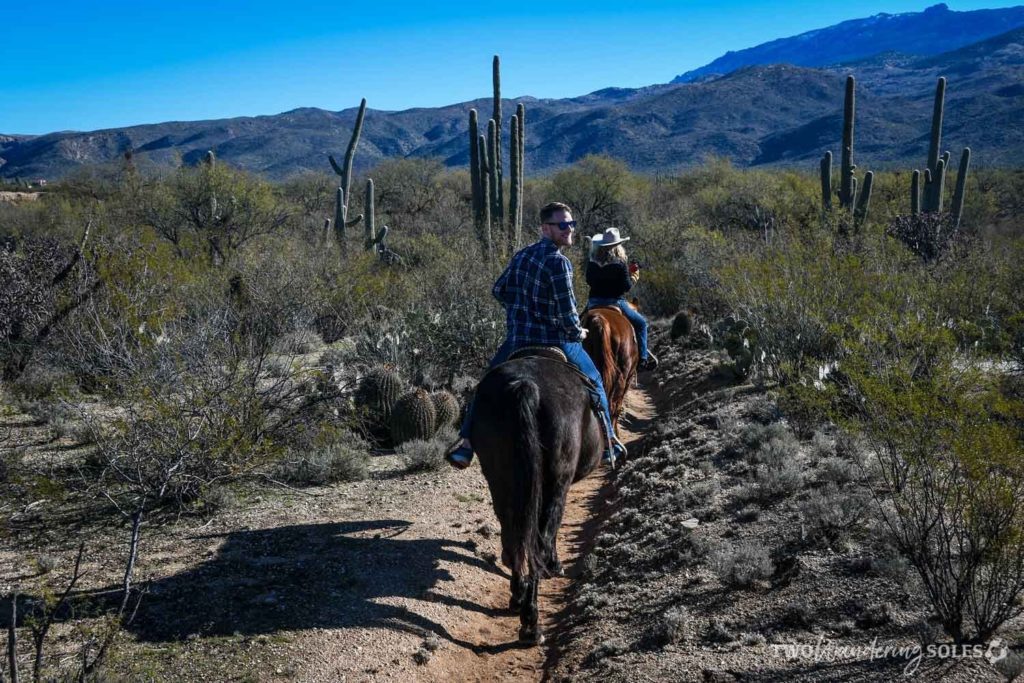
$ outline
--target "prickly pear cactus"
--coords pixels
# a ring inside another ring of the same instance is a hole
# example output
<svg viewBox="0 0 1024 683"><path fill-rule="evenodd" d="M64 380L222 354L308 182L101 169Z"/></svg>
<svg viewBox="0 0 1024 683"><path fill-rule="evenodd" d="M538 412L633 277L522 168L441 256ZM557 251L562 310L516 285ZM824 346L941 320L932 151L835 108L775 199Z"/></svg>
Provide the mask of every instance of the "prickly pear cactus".
<svg viewBox="0 0 1024 683"><path fill-rule="evenodd" d="M686 311L682 311L677 314L673 320L670 333L671 339L676 340L683 338L688 337L693 327L693 322L690 314Z"/></svg>
<svg viewBox="0 0 1024 683"><path fill-rule="evenodd" d="M730 315L717 326L717 335L731 360L731 369L738 378L747 378L753 366L758 338L758 332L749 325L746 320L734 318Z"/></svg>
<svg viewBox="0 0 1024 683"><path fill-rule="evenodd" d="M445 390L432 392L431 397L435 408L436 416L436 427L439 429L446 426L450 426L455 424L459 417L460 407L457 399L454 394Z"/></svg>
<svg viewBox="0 0 1024 683"><path fill-rule="evenodd" d="M372 369L361 379L355 394L355 402L357 409L364 411L377 425L382 426L388 425L394 407L406 389L404 381L395 369L387 366L380 366Z"/></svg>
<svg viewBox="0 0 1024 683"><path fill-rule="evenodd" d="M430 439L436 431L437 423L436 412L433 401L429 393L422 389L415 389L402 396L394 406L390 420L390 431L393 443L397 445L415 439Z"/></svg>

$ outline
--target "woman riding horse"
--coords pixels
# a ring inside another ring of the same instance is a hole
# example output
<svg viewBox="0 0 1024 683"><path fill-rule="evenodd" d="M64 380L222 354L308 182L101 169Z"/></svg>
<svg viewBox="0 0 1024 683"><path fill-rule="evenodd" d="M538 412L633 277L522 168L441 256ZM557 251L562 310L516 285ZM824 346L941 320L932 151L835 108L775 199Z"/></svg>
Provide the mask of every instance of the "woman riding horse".
<svg viewBox="0 0 1024 683"><path fill-rule="evenodd" d="M639 264L634 262L627 265L627 257L623 244L631 238L621 236L618 228L613 227L605 230L603 234L595 236L591 241L591 257L587 264L586 279L590 289L587 309L603 306L617 306L634 327L639 345L640 362L639 371L651 371L657 368L658 360L648 349L648 324L645 318L623 298L640 277Z"/></svg>

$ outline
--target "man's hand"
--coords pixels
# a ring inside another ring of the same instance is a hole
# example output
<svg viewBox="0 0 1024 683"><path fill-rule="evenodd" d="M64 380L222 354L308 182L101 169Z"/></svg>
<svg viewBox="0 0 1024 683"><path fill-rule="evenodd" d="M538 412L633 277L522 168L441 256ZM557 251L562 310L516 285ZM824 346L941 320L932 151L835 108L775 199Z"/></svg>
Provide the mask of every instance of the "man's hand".
<svg viewBox="0 0 1024 683"><path fill-rule="evenodd" d="M580 332L581 336L581 341L586 339L588 335L589 331L587 328L581 328Z"/></svg>

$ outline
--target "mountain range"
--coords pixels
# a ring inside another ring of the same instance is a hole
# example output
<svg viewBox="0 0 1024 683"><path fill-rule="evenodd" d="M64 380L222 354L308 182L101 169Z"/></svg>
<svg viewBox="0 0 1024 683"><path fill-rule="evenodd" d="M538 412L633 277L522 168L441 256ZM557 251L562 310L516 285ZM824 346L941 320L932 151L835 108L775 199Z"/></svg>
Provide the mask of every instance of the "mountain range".
<svg viewBox="0 0 1024 683"><path fill-rule="evenodd" d="M939 75L948 77L943 142L956 156L961 146L972 146L974 165L1020 166L1024 147L1024 7L954 13L941 4L920 13L878 16L849 22L726 55L669 83L636 89L610 88L576 98L503 100L503 120L508 121L519 101L527 107L527 173L547 173L595 152L622 159L637 171L668 172L699 163L710 155L729 157L736 165L812 166L825 149L839 150L845 75L857 76L857 162L875 168L924 162L935 83ZM211 148L225 162L278 180L306 170L329 171L326 155L343 153L355 121L356 108L333 112L315 108L302 108L276 115L151 124L89 132L62 132L36 136L0 135L0 177L57 178L82 165L114 161L130 148L139 164L162 166L195 163ZM357 170L365 170L383 159L395 157L437 157L450 167L468 164L468 112L473 106L485 116L492 108L490 97L441 107L392 112L368 109L356 160Z"/></svg>

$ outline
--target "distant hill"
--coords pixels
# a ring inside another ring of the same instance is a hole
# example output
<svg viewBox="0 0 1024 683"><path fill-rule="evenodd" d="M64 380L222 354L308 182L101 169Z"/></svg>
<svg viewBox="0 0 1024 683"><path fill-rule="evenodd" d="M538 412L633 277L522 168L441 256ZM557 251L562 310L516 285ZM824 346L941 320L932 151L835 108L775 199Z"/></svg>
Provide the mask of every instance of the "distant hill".
<svg viewBox="0 0 1024 683"><path fill-rule="evenodd" d="M671 83L687 83L724 75L744 67L785 63L813 67L825 67L856 61L887 52L916 56L938 55L1024 26L1024 6L1001 9L988 9L960 12L952 11L944 4L939 4L917 13L883 14L842 22L836 25L773 41L742 50L729 52L706 65L676 77Z"/></svg>
<svg viewBox="0 0 1024 683"><path fill-rule="evenodd" d="M747 67L713 80L635 89L607 89L576 98L505 100L504 117L510 117L518 100L527 108L527 172L533 174L550 172L595 152L612 155L639 171L668 172L701 163L708 155L727 156L737 165L812 166L825 149L839 150L844 80L849 72L858 77L857 150L859 163L869 167L920 165L926 154L935 80L941 75L949 77L943 144L956 155L961 146L971 145L975 165L1021 166L1024 144L1024 27L943 54L919 57L889 52L828 69L783 65ZM326 154L343 154L357 110L336 112L304 108L276 115L193 122L172 122L81 133L55 133L39 136L0 136L0 176L55 179L82 165L114 161L131 148L139 165L169 166L197 163L210 148L225 162L278 180L306 170L329 171ZM368 110L356 161L357 170L365 170L386 157L437 157L450 167L468 164L468 111L473 106L487 116L492 100L482 99L447 106L391 112Z"/></svg>

